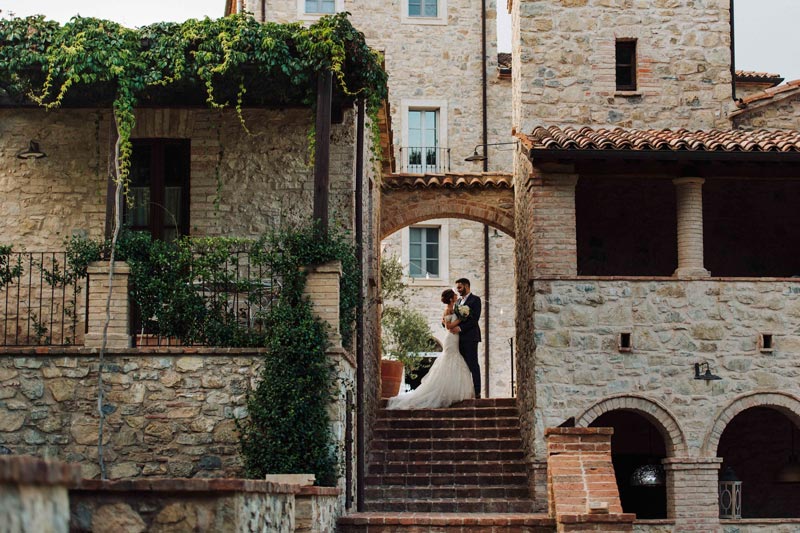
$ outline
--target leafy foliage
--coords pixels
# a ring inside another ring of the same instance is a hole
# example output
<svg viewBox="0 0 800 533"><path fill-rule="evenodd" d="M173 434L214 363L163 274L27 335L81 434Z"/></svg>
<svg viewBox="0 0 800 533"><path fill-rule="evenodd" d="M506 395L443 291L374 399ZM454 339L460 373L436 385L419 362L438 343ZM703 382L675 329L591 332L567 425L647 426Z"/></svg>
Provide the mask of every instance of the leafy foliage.
<svg viewBox="0 0 800 533"><path fill-rule="evenodd" d="M23 270L20 260L14 261L12 257L12 246L6 245L0 245L0 289L20 278L23 272Z"/></svg>
<svg viewBox="0 0 800 533"><path fill-rule="evenodd" d="M381 296L384 303L381 319L381 348L384 356L403 362L406 372L413 376L418 369L422 360L420 353L434 350L436 346L427 319L423 314L409 306L409 290L403 279L403 268L397 257L381 257Z"/></svg>
<svg viewBox="0 0 800 533"><path fill-rule="evenodd" d="M159 23L136 29L129 29L108 20L75 17L63 26L40 16L0 20L0 94L20 102L30 99L50 109L74 101L99 105L111 104L115 113L120 139L120 182L126 183L131 151L130 136L135 123L134 108L141 103L170 103L170 99L183 103L186 94L204 92L207 104L214 108L234 106L240 117L243 105L313 105L315 93L315 79L322 71L334 73L338 93L364 97L369 111L376 111L387 94L387 76L381 65L381 57L366 45L363 34L354 29L345 13L324 17L310 27L294 24L260 23L246 13L218 19L190 20L180 23Z"/></svg>

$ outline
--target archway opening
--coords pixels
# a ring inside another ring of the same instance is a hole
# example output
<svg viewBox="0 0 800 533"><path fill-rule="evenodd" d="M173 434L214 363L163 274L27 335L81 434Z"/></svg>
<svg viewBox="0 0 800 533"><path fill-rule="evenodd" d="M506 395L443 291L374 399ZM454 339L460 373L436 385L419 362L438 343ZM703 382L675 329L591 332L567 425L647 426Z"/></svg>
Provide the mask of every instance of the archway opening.
<svg viewBox="0 0 800 533"><path fill-rule="evenodd" d="M441 294L446 289L454 287L457 279L466 278L470 280L472 292L482 299L482 312L479 322L483 340L478 346L478 358L481 369L483 397L512 397L512 380L517 369L511 370L514 363L513 343L509 342L515 334L516 295L514 248L514 237L501 230L467 218L428 218L402 228L386 236L381 242L381 262L396 260L402 272L406 301L388 300L383 302L384 309L394 306L423 313L434 337L441 343L448 333L441 325L442 311ZM414 389L427 370L423 364L415 378L406 382ZM488 359L485 351L488 343ZM433 364L433 358L425 363Z"/></svg>
<svg viewBox="0 0 800 533"><path fill-rule="evenodd" d="M623 512L636 514L637 519L662 519L667 517L667 495L663 472L661 476L662 483L656 486L639 485L632 479L636 470L650 465L661 466L661 462L666 456L666 447L661 433L657 427L643 416L633 411L614 410L603 414L589 425L593 427L610 427L614 429L611 444L612 459Z"/></svg>
<svg viewBox="0 0 800 533"><path fill-rule="evenodd" d="M722 433L716 455L723 459L720 476L730 467L741 482L742 506L742 518L800 518L800 483L783 483L779 481L779 475L789 462L791 454L797 455L800 448L800 430L791 419L779 410L768 407L754 407L743 411L733 418ZM795 450L792 450L792 432L794 436Z"/></svg>

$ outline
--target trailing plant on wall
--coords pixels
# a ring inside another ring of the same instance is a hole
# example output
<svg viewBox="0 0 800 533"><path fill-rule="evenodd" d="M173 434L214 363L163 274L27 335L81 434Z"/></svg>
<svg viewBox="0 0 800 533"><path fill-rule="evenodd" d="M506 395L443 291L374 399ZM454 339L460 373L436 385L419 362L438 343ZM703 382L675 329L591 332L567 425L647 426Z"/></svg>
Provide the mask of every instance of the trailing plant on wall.
<svg viewBox="0 0 800 533"><path fill-rule="evenodd" d="M109 105L113 108L119 137L119 182L126 183L131 150L130 136L135 123L134 107L141 104L185 103L193 95L204 95L203 99L211 108L234 107L241 117L241 107L248 105L314 105L317 75L325 71L333 72L339 94L365 98L368 110L374 114L387 94L387 78L379 55L367 46L363 35L350 24L346 12L322 18L310 27L294 24L259 23L250 14L238 14L218 19L190 20L180 23L159 23L136 29L128 29L112 21L77 17L62 26L41 16L0 20L0 96L18 103L31 100L47 108L73 103Z"/></svg>

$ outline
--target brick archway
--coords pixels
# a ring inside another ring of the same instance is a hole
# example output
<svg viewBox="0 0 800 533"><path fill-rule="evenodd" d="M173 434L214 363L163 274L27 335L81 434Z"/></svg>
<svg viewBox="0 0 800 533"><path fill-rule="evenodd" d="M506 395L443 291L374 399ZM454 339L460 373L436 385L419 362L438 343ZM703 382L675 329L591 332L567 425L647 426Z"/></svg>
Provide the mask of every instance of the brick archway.
<svg viewBox="0 0 800 533"><path fill-rule="evenodd" d="M718 413L713 425L705 438L701 452L704 457L715 457L720 440L725 429L734 418L743 411L755 407L768 407L777 410L792 420L800 428L800 399L790 394L779 392L756 392L743 395L734 400Z"/></svg>
<svg viewBox="0 0 800 533"><path fill-rule="evenodd" d="M407 226L427 220L441 218L467 219L486 224L515 237L513 188L510 174L495 173L493 174L461 174L427 175L395 174L385 177L382 187L381 202L380 238L384 239L391 234Z"/></svg>
<svg viewBox="0 0 800 533"><path fill-rule="evenodd" d="M633 395L620 395L605 399L586 410L575 420L576 427L587 427L596 419L607 412L619 410L637 413L655 425L664 439L667 453L667 457L683 456L687 454L686 440L676 418L670 413L666 407L655 401L644 397Z"/></svg>

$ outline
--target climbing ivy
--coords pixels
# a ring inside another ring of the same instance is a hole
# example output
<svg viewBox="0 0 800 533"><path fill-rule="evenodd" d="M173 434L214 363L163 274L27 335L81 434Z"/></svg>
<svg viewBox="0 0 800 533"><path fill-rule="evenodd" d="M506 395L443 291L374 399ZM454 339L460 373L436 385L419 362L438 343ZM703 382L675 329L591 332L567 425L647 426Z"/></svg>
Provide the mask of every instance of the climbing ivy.
<svg viewBox="0 0 800 533"><path fill-rule="evenodd" d="M78 17L63 25L37 16L0 20L0 96L20 103L31 100L49 109L72 103L110 104L114 111L119 137L119 181L124 184L129 169L131 149L130 136L135 124L134 107L146 103L153 104L186 103L186 95L203 94L206 103L213 108L234 107L242 121L242 107L248 105L314 105L316 87L315 80L321 72L332 71L338 94L365 98L368 111L374 114L387 94L387 76L381 65L381 56L367 46L363 35L352 26L346 13L323 17L309 28L299 24L258 23L250 14L239 14L217 19L190 20L180 23L163 22L136 29L126 28L112 21Z"/></svg>

